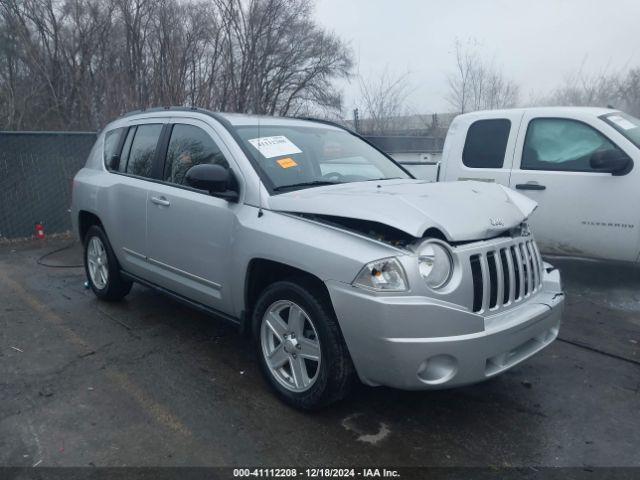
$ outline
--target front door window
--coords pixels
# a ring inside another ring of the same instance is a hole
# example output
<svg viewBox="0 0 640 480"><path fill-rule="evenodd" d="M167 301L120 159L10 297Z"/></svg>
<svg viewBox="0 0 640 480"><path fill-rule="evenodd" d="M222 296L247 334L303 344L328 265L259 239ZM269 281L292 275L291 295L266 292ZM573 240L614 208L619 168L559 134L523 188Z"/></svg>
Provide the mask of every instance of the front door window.
<svg viewBox="0 0 640 480"><path fill-rule="evenodd" d="M594 153L610 150L619 151L619 148L603 135L591 126L576 120L551 118L538 118L530 121L523 150L521 166L521 170L539 170L593 172L589 162Z"/></svg>

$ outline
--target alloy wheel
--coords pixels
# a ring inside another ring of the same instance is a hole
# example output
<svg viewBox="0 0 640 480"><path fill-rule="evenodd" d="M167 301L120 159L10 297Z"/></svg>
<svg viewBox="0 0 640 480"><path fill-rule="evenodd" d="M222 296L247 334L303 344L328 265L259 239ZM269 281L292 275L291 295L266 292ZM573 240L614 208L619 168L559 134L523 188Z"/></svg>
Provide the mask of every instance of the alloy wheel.
<svg viewBox="0 0 640 480"><path fill-rule="evenodd" d="M104 245L99 237L94 236L90 238L87 247L87 261L90 278L95 287L101 290L106 287L109 278L107 254Z"/></svg>
<svg viewBox="0 0 640 480"><path fill-rule="evenodd" d="M297 304L288 300L278 300L268 307L263 317L261 328L261 349L268 369L277 382L289 391L296 392L302 392L311 388L317 379L320 370L321 360L320 342L315 325L308 314Z"/></svg>

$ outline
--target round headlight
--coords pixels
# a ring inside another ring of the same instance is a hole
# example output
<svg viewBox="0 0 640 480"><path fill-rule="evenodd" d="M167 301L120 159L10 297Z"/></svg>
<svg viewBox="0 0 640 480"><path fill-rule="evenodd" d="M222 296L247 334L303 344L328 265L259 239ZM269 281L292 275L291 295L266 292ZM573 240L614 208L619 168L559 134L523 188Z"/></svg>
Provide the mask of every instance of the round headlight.
<svg viewBox="0 0 640 480"><path fill-rule="evenodd" d="M419 252L419 272L429 287L435 289L444 287L450 280L453 270L453 260L449 251L444 245L434 242L427 242L420 247Z"/></svg>

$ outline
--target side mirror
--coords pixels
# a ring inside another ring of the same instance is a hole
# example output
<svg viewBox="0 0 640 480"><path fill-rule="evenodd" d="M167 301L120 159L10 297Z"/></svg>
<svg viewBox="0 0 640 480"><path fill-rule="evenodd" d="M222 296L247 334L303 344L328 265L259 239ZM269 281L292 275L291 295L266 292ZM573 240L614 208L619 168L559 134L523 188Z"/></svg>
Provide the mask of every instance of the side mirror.
<svg viewBox="0 0 640 480"><path fill-rule="evenodd" d="M610 173L614 175L626 174L633 161L623 152L618 150L601 150L593 153L590 159L590 165L592 169L599 172Z"/></svg>
<svg viewBox="0 0 640 480"><path fill-rule="evenodd" d="M237 192L228 190L232 180L231 174L230 170L219 165L215 164L202 164L191 167L186 173L185 180L188 185L194 188L208 191L212 195L218 196L230 200L237 200L238 196Z"/></svg>

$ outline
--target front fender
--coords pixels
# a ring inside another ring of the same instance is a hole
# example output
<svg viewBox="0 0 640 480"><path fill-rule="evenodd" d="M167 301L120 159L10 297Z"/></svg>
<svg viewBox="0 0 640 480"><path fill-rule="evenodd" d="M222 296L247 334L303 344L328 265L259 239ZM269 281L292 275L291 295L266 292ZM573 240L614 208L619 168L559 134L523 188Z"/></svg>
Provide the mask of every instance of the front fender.
<svg viewBox="0 0 640 480"><path fill-rule="evenodd" d="M257 258L278 262L298 269L315 276L324 282L331 280L347 283L352 282L365 263L382 258L404 255L402 250L332 227L293 216L266 210L259 217L257 208L245 205L238 213L239 228L233 243L234 266L232 276L233 304L237 315L245 309L244 291L246 275L251 260Z"/></svg>

